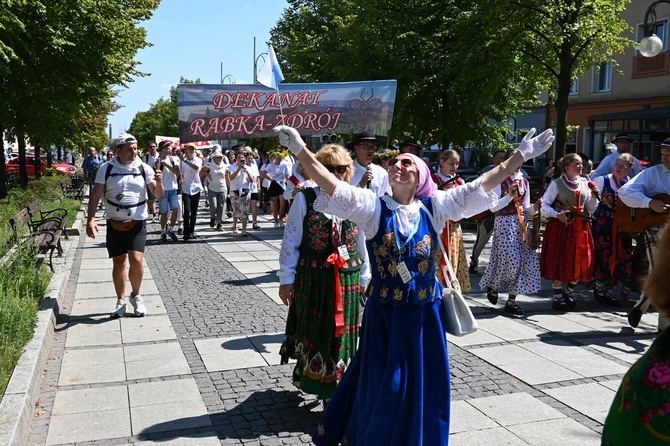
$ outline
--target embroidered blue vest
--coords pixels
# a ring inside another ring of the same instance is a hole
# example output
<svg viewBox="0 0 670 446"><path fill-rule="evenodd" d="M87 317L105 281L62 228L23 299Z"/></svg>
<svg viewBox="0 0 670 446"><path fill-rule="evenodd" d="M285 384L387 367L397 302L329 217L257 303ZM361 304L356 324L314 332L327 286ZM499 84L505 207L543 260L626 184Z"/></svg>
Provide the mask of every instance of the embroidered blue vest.
<svg viewBox="0 0 670 446"><path fill-rule="evenodd" d="M438 281L437 275L442 254L437 241L437 236L425 211L421 209L418 229L410 241L399 250L394 233L394 226L393 211L389 209L384 201L380 197L382 210L379 229L373 238L367 241L368 254L370 258L372 278L367 291L368 297L372 299L379 299L382 303L397 306L410 302L421 305L433 302L441 297L442 286ZM407 283L403 283L397 268L400 261L404 261L412 277ZM425 206L432 212L432 204L429 198L422 200ZM400 242L402 245L407 239L398 231Z"/></svg>

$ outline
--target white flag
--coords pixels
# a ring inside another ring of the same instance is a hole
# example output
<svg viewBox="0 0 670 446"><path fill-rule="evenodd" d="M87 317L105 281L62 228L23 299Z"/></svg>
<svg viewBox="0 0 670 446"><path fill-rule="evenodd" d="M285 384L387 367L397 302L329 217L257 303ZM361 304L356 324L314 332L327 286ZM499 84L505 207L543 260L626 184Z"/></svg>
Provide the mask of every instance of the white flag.
<svg viewBox="0 0 670 446"><path fill-rule="evenodd" d="M277 60L276 55L271 45L268 47L268 58L257 76L257 81L261 84L274 89L278 89L278 84L282 82L284 78Z"/></svg>

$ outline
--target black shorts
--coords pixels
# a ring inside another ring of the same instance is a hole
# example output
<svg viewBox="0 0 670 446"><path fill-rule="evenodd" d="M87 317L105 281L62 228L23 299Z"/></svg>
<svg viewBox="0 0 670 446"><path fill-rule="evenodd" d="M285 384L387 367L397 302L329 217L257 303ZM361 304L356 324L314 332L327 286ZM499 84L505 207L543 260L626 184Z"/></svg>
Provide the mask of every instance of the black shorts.
<svg viewBox="0 0 670 446"><path fill-rule="evenodd" d="M276 181L272 181L268 189L269 196L273 198L284 194L284 190Z"/></svg>
<svg viewBox="0 0 670 446"><path fill-rule="evenodd" d="M251 201L258 201L259 195L258 193L251 193L250 198Z"/></svg>
<svg viewBox="0 0 670 446"><path fill-rule="evenodd" d="M110 258L125 254L129 251L135 251L144 253L146 242L146 224L144 220L137 223L134 227L127 231L118 231L112 228L111 225L107 222L106 245L108 252Z"/></svg>

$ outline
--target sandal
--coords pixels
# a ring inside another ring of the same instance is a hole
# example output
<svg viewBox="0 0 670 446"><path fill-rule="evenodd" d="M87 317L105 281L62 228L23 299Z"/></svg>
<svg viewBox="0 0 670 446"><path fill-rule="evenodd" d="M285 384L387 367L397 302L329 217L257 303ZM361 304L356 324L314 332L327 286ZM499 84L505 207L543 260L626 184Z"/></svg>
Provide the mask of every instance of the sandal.
<svg viewBox="0 0 670 446"><path fill-rule="evenodd" d="M493 289L494 288L488 287L487 290L487 299L488 299L490 303L495 304L493 305L497 304L498 298L498 292Z"/></svg>
<svg viewBox="0 0 670 446"><path fill-rule="evenodd" d="M517 301L510 301L508 300L504 308L505 312L520 316L524 316L524 310L520 308L516 302Z"/></svg>
<svg viewBox="0 0 670 446"><path fill-rule="evenodd" d="M562 300L553 300L552 304L552 308L553 308L560 311L569 311L570 308L565 300L561 299Z"/></svg>
<svg viewBox="0 0 670 446"><path fill-rule="evenodd" d="M562 293L563 299L564 301L570 310L574 310L576 307L576 301L572 294L567 294L564 289Z"/></svg>
<svg viewBox="0 0 670 446"><path fill-rule="evenodd" d="M233 228L232 231L233 234L238 234L238 230L237 228Z"/></svg>

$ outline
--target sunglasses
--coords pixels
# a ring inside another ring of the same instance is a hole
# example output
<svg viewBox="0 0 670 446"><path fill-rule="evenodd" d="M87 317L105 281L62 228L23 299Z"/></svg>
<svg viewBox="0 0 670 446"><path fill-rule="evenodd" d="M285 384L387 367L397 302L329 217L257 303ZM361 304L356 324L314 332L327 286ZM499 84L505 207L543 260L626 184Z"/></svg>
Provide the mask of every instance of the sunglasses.
<svg viewBox="0 0 670 446"><path fill-rule="evenodd" d="M330 173L336 172L339 174L344 174L347 172L348 166L344 165L340 165L336 166L325 164L324 166Z"/></svg>
<svg viewBox="0 0 670 446"><path fill-rule="evenodd" d="M356 145L364 150L376 150L377 146L374 144L369 143L365 144L358 144Z"/></svg>
<svg viewBox="0 0 670 446"><path fill-rule="evenodd" d="M392 167L396 165L397 161L401 163L401 167L406 168L408 168L415 164L414 163L411 159L407 158L392 158L388 163L388 167Z"/></svg>

